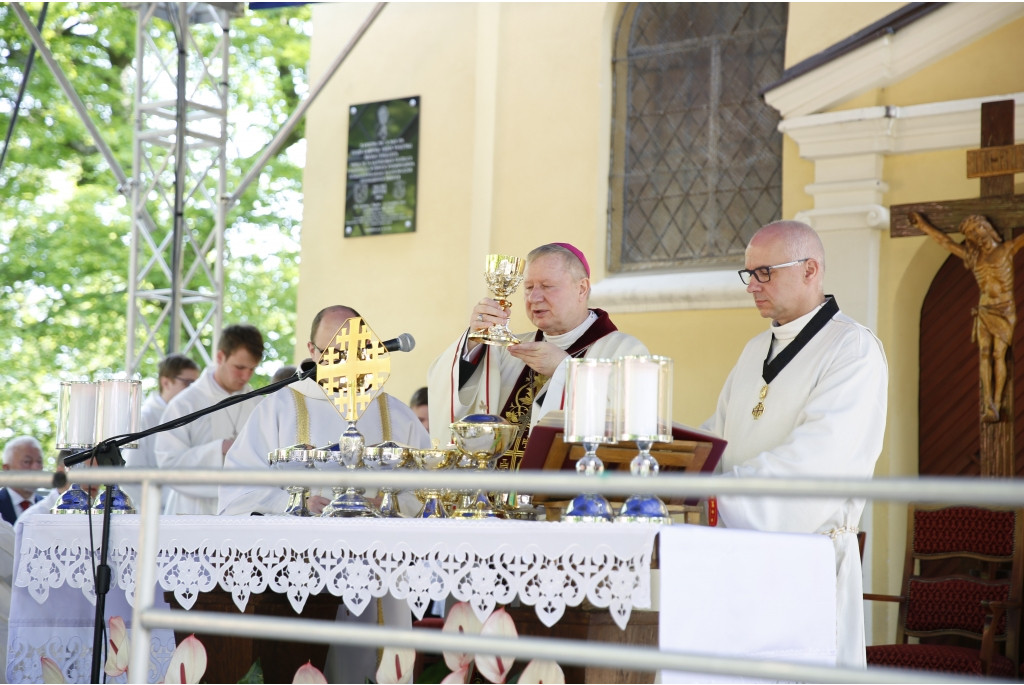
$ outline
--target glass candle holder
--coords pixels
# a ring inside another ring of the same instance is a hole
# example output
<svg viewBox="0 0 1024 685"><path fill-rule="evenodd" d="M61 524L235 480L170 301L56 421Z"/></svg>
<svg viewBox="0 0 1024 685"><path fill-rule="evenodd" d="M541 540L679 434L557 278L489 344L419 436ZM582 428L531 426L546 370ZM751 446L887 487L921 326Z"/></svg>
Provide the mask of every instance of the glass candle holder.
<svg viewBox="0 0 1024 685"><path fill-rule="evenodd" d="M669 358L657 356L627 356L618 360L617 420L618 424L617 436L621 440L637 442L638 454L630 463L630 471L634 476L649 477L656 476L659 470L658 461L649 453L653 442L672 442L671 406L673 361ZM636 494L626 499L615 521L667 524L672 522L667 507L661 499L652 494Z"/></svg>
<svg viewBox="0 0 1024 685"><path fill-rule="evenodd" d="M615 404L612 400L616 362L606 359L579 359L573 358L566 361L566 398L563 441L567 443L582 443L585 455L576 464L577 473L587 476L600 476L604 471L604 464L596 453L597 445L615 442ZM601 494L591 492L577 495L570 503L561 520L578 522L601 521L611 521L613 517L611 504Z"/></svg>

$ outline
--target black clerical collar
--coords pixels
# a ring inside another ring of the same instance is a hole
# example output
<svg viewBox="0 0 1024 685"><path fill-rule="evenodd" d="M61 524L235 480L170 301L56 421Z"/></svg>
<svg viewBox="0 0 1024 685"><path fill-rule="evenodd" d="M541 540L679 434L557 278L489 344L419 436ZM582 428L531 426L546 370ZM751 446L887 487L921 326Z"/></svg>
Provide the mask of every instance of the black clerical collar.
<svg viewBox="0 0 1024 685"><path fill-rule="evenodd" d="M771 350L775 340L774 333L763 366L763 372L762 376L766 384L770 384L775 378L828 322L840 310L834 296L826 295L826 302L788 345L775 357L771 359Z"/></svg>

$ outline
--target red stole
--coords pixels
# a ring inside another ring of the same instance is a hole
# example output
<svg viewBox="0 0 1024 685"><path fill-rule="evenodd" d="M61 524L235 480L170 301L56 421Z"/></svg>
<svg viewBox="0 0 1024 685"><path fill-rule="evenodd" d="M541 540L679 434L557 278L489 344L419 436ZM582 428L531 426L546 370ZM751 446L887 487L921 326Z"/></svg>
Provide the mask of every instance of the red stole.
<svg viewBox="0 0 1024 685"><path fill-rule="evenodd" d="M528 366L524 366L500 415L510 422L519 426L520 430L513 444L499 460L496 467L499 470L518 470L526 447L531 422L532 410L536 400L536 393L542 389L548 378L538 374ZM566 351L572 357L583 357L593 343L617 329L606 312L600 309L592 309L598 317L590 326ZM534 341L538 342L544 339L542 331L538 331Z"/></svg>

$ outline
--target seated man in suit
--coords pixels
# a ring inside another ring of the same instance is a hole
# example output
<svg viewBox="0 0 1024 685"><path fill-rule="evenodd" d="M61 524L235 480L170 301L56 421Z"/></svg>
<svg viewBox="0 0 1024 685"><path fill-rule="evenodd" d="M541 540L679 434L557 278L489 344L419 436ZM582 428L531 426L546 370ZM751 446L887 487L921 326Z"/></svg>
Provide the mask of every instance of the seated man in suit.
<svg viewBox="0 0 1024 685"><path fill-rule="evenodd" d="M41 446L37 439L24 435L13 438L4 446L2 470L7 471L30 470L42 470L43 463ZM34 491L9 487L5 487L0 490L0 516L3 520L12 525L22 513L26 509L34 502Z"/></svg>

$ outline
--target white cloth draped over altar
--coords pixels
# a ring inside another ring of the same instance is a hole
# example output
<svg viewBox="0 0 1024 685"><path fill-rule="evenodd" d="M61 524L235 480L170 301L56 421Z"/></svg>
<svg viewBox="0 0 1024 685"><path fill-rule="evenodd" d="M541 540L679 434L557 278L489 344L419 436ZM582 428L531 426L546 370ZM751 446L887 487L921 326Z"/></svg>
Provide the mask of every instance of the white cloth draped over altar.
<svg viewBox="0 0 1024 685"><path fill-rule="evenodd" d="M515 602L534 607L540 621L550 627L560 619L566 607L586 602L609 610L617 625L625 627L633 608L650 608L650 563L657 527L643 524L579 524L486 520L377 520L264 517L181 516L160 518L157 602L165 591L173 592L180 605L190 609L197 595L219 587L230 593L241 611L252 595L270 591L285 594L298 612L310 595L329 591L356 615L386 595L405 600L414 615L421 618L431 602L449 597L469 602L482 621L497 606ZM86 516L39 515L26 522L19 539L12 602L7 673L10 682L39 682L39 656L49 656L62 665L72 660L78 665L64 670L88 682L95 598L89 549L99 560L100 518L94 518L92 542ZM135 594L139 516L119 515L112 521L108 562L112 572L112 588L107 600L107 616L122 615L128 623ZM154 633L150 681L160 677L173 648L173 635Z"/></svg>

